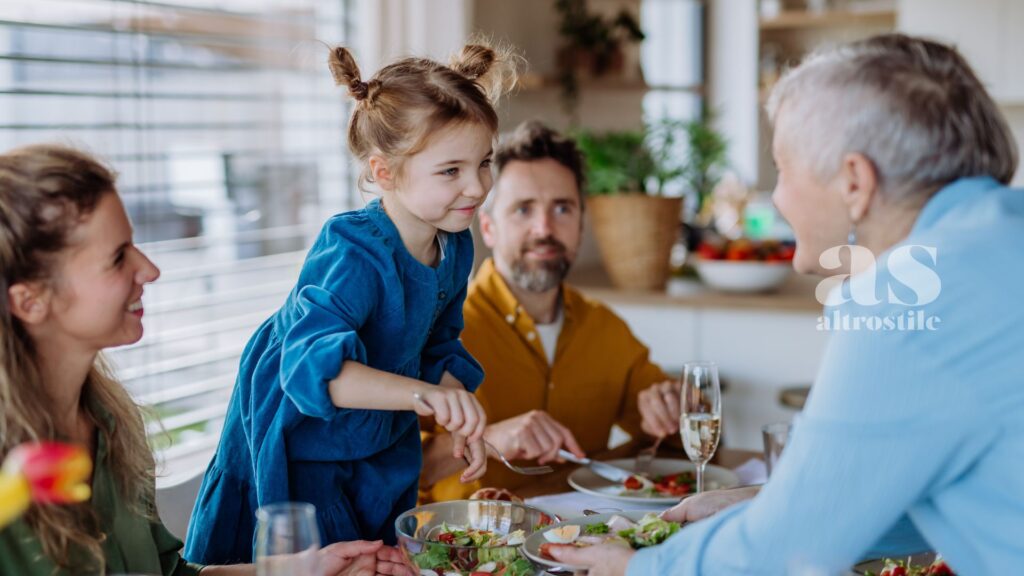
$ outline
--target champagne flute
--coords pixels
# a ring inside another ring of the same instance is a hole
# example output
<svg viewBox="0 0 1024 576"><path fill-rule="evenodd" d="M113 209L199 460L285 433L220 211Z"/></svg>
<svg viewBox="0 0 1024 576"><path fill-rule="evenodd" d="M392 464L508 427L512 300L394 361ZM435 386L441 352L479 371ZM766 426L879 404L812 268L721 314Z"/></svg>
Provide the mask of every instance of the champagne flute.
<svg viewBox="0 0 1024 576"><path fill-rule="evenodd" d="M312 576L317 574L319 569L318 552L320 545L320 535L315 513L315 508L312 504L296 502L288 502L263 506L257 510L256 565L257 576Z"/></svg>
<svg viewBox="0 0 1024 576"><path fill-rule="evenodd" d="M696 465L697 493L702 492L704 488L704 468L715 452L719 442L721 427L721 395L717 365L712 362L688 362L684 364L681 393L680 429L683 445L688 457Z"/></svg>

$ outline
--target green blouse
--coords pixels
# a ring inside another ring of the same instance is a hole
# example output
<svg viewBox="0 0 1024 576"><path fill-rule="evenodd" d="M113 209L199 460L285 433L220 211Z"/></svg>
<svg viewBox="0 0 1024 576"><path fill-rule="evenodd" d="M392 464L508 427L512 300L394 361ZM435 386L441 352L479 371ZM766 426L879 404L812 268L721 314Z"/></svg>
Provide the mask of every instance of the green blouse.
<svg viewBox="0 0 1024 576"><path fill-rule="evenodd" d="M103 545L107 574L126 573L171 576L196 576L202 566L184 562L179 552L184 545L165 528L159 520L151 520L131 511L121 499L107 462L107 448L104 435L97 432L97 443L91 503L99 516L101 527L108 536ZM54 563L42 553L42 545L24 521L18 520L0 532L0 574L24 576L61 576L85 573L78 571L57 571Z"/></svg>

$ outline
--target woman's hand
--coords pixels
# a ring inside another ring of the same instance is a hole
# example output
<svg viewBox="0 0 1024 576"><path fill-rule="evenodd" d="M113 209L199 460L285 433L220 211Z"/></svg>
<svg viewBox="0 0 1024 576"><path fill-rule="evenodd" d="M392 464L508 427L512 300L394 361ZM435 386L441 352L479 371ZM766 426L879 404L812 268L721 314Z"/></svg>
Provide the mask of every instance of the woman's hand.
<svg viewBox="0 0 1024 576"><path fill-rule="evenodd" d="M662 513L661 517L666 520L680 522L694 522L713 515L722 510L739 502L751 499L760 491L761 486L749 486L741 488L708 491L690 496L675 506Z"/></svg>
<svg viewBox="0 0 1024 576"><path fill-rule="evenodd" d="M426 384L414 395L414 409L419 416L432 416L438 424L453 434L455 458L463 459L467 442L473 443L481 440L487 419L484 410L474 395L461 387L438 386Z"/></svg>
<svg viewBox="0 0 1024 576"><path fill-rule="evenodd" d="M624 576L629 562L635 552L628 548L611 544L603 544L583 548L561 547L554 547L549 552L557 561L580 566L587 566L587 576Z"/></svg>
<svg viewBox="0 0 1024 576"><path fill-rule="evenodd" d="M383 545L382 541L351 541L332 544L320 550L319 555L322 576L375 576L379 575L398 576L415 576L413 572L406 562L403 554L396 548Z"/></svg>

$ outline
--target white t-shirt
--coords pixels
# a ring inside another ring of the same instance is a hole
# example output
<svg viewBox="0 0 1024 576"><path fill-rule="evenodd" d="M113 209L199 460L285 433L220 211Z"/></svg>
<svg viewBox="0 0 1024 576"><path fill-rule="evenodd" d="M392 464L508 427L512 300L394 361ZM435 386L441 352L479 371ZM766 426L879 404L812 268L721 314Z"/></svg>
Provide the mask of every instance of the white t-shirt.
<svg viewBox="0 0 1024 576"><path fill-rule="evenodd" d="M535 328L541 340L542 346L548 359L549 365L553 364L555 355L558 337L563 326L563 316L561 308L559 306L556 317L552 323L546 324L535 324Z"/></svg>

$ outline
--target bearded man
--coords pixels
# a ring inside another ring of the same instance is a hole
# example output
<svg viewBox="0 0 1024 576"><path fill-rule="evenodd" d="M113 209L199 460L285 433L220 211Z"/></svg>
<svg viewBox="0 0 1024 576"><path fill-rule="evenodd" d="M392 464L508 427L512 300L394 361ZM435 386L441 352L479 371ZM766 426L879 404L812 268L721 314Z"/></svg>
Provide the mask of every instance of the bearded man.
<svg viewBox="0 0 1024 576"><path fill-rule="evenodd" d="M669 381L661 369L650 361L647 347L635 338L624 321L604 305L586 297L564 281L581 243L584 205L584 162L574 142L537 122L520 125L495 151L495 185L479 218L483 240L493 253L481 266L470 285L464 307L465 326L462 343L483 366L486 380L475 393L489 416L484 439L510 459L556 462L559 449L565 448L578 456L607 449L612 426L617 425L634 439L674 435L678 430L679 400L677 383ZM424 470L420 480L424 500L462 499L482 485L515 490L532 478L516 475L499 465L491 465L484 478L468 485L458 482L459 463L451 459L451 437L442 431L424 438Z"/></svg>

